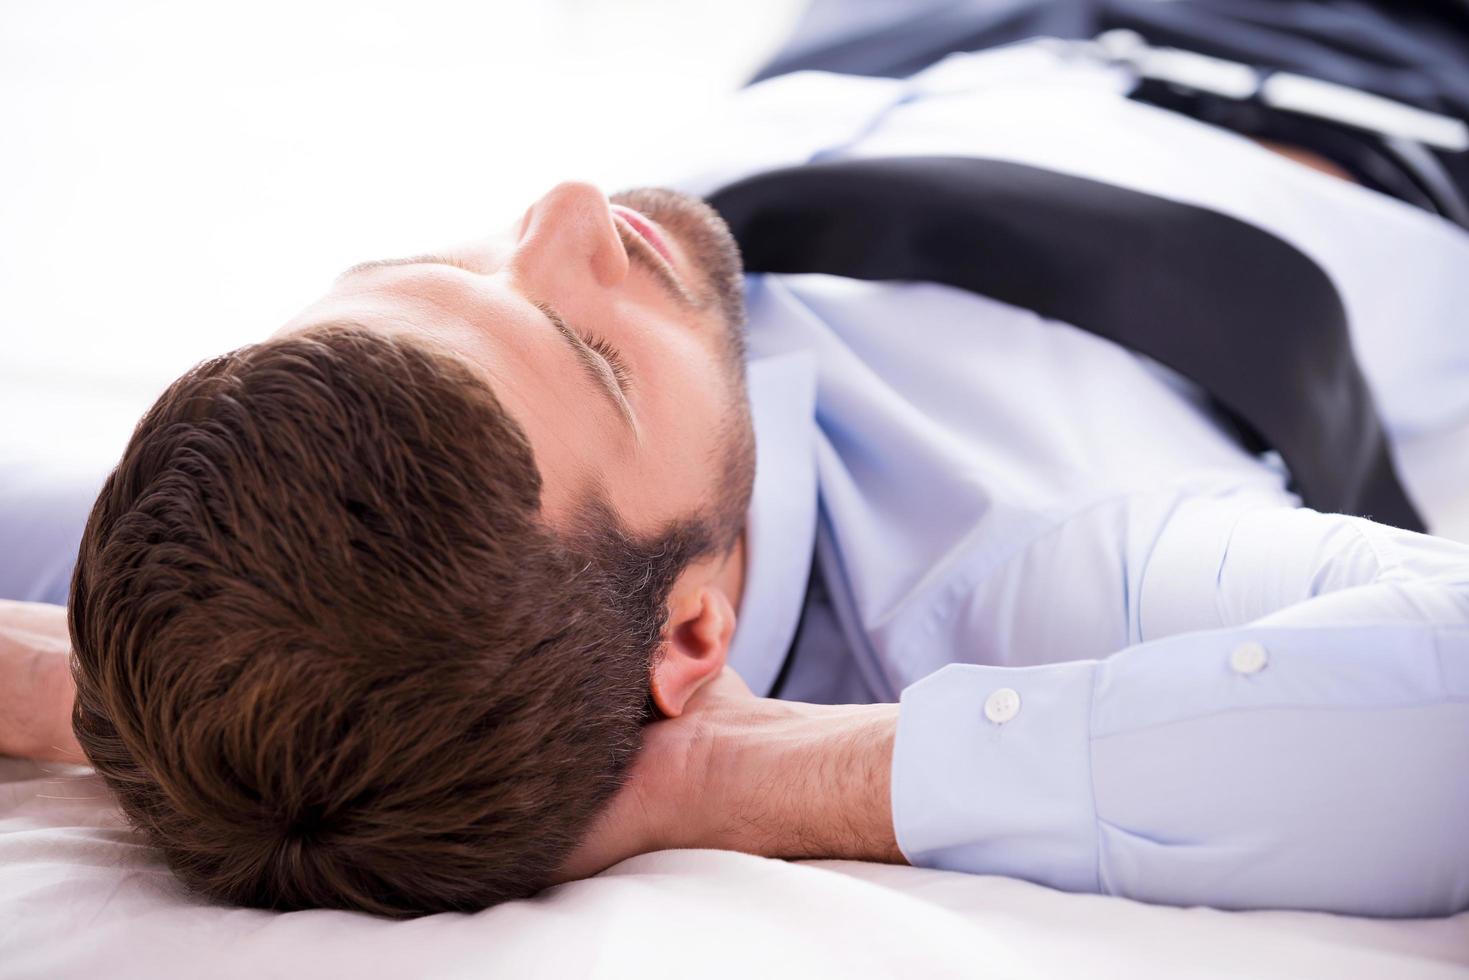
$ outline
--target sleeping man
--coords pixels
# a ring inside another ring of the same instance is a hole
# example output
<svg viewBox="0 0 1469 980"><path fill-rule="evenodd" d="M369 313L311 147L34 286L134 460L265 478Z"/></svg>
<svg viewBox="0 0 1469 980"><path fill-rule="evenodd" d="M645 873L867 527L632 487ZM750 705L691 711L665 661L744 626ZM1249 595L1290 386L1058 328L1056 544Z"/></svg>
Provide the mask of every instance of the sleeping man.
<svg viewBox="0 0 1469 980"><path fill-rule="evenodd" d="M1040 41L951 57L899 80L797 72L745 92L758 126L726 129L741 152L681 186L605 195L589 183L558 184L496 235L431 254L365 262L267 340L203 363L175 382L144 417L86 519L67 608L6 605L6 669L31 671L10 686L5 749L93 764L133 824L202 895L261 907L340 907L396 916L483 908L663 847L717 847L782 858L853 858L1021 877L1054 887L1172 904L1320 909L1360 915L1443 915L1469 904L1469 547L1410 529L1419 519L1382 444L1469 419L1469 234L1449 217L1369 185L1345 163L1286 140L1241 135L1129 97L1124 68ZM937 240L958 267L903 265ZM897 266L865 266L898 242Z"/></svg>

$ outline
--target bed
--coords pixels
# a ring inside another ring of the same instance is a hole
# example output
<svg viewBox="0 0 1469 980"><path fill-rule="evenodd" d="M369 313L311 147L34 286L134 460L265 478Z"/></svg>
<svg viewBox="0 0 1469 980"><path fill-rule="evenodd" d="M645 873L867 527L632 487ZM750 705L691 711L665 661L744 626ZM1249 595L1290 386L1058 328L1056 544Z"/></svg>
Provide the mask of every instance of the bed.
<svg viewBox="0 0 1469 980"><path fill-rule="evenodd" d="M473 915L444 914L400 923L336 910L280 913L207 905L186 894L159 860L131 837L98 778L85 769L0 759L0 974L7 978L211 976L256 978L305 976L528 977L632 976L771 977L775 976L1064 978L1367 977L1407 980L1469 976L1469 911L1443 920L1380 920L1283 910L1238 912L1154 906L1116 897L1064 893L1015 879L848 861L786 862L715 850L663 851L631 858L595 877Z"/></svg>
<svg viewBox="0 0 1469 980"><path fill-rule="evenodd" d="M1232 911L1154 906L1119 897L1065 893L1016 879L849 861L780 861L715 850L662 851L629 859L598 875L472 915L447 914L400 922L335 911L276 913L211 905L186 893L156 855L134 839L100 780L88 769L0 758L0 978L209 976L214 977L369 976L633 976L766 977L770 976L1096 978L1257 977L1383 978L1396 979L1469 977L1469 910L1447 918L1415 920L1368 919L1293 910ZM1398 449L1410 487L1439 533L1469 541L1469 430L1401 441Z"/></svg>

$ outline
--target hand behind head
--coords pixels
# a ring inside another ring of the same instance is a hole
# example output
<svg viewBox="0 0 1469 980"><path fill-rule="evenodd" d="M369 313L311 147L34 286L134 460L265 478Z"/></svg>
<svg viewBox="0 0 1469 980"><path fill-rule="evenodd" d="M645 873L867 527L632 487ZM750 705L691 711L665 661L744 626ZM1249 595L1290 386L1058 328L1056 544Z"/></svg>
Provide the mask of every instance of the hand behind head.
<svg viewBox="0 0 1469 980"><path fill-rule="evenodd" d="M644 728L644 742L626 783L597 818L588 835L550 883L557 884L588 877L634 855L670 848L715 846L720 805L714 792L722 757L741 730L752 728L772 699L756 698L736 672L727 666L691 696L680 716L654 722Z"/></svg>

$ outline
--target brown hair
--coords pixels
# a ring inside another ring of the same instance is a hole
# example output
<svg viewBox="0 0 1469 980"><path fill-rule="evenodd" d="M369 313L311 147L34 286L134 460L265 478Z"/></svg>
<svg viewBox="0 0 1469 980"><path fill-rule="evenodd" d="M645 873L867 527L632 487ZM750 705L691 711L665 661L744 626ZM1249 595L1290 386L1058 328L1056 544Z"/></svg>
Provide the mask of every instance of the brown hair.
<svg viewBox="0 0 1469 980"><path fill-rule="evenodd" d="M647 686L671 585L689 561L729 544L728 529L690 520L643 542L629 536L597 493L588 494L583 532L554 534L539 521L540 479L528 441L485 384L451 354L341 324L235 351L197 366L169 387L142 420L90 513L71 586L70 619L77 687L74 727L80 744L129 817L189 886L227 902L281 909L333 907L397 916L479 908L539 891L622 781L641 742L640 726L655 716Z"/></svg>

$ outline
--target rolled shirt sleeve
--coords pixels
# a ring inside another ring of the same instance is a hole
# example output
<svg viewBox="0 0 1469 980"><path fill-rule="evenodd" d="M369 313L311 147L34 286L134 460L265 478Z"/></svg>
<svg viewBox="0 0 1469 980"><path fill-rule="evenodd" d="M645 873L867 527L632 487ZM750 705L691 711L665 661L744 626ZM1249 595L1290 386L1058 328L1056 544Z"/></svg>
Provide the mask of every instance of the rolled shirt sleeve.
<svg viewBox="0 0 1469 980"><path fill-rule="evenodd" d="M914 865L1024 878L1064 890L1113 894L1162 904L1246 908L1297 908L1376 916L1437 916L1469 908L1469 547L1352 518L1287 508L1252 508L1201 500L1180 508L1152 546L1139 602L1157 606L1152 637L1104 658L1014 668L954 663L904 688L893 760L892 807L898 846Z"/></svg>

